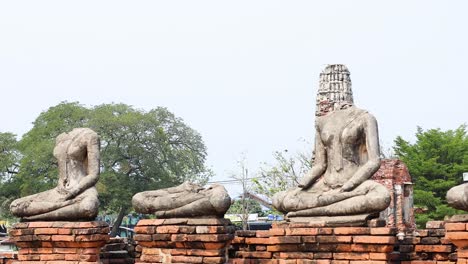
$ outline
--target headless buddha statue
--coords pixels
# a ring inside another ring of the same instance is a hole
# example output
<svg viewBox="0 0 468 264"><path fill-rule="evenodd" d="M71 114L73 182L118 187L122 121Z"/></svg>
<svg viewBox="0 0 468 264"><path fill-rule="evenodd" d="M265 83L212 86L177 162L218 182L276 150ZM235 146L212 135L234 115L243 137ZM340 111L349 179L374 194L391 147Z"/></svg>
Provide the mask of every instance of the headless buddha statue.
<svg viewBox="0 0 468 264"><path fill-rule="evenodd" d="M99 204L97 191L95 185L99 178L99 139L97 134L89 128L77 128L68 133L62 133L57 137L53 155L57 158L58 163L59 175L58 185L53 189L14 200L10 206L12 214L25 220L30 221L42 220L40 221L55 221L92 220L97 216Z"/></svg>
<svg viewBox="0 0 468 264"><path fill-rule="evenodd" d="M452 207L456 209L467 211L468 211L468 183L464 183L462 184L454 187L450 189L447 193L446 199L448 204Z"/></svg>
<svg viewBox="0 0 468 264"><path fill-rule="evenodd" d="M146 214L154 214L159 218L194 217L224 217L224 215L231 205L231 200L226 190L222 185L214 184L206 188L200 186L189 182L185 182L181 185L164 189L141 192L134 195L132 201L135 211Z"/></svg>
<svg viewBox="0 0 468 264"><path fill-rule="evenodd" d="M353 99L348 69L343 65L328 65L320 76L320 86L317 98L315 150L315 158L313 166L310 170L301 180L298 188L276 194L273 199L273 205L282 212L292 221L324 221L330 225L361 225L387 207L390 202L390 195L386 187L369 179L380 167L378 130L376 119L366 111L353 106Z"/></svg>

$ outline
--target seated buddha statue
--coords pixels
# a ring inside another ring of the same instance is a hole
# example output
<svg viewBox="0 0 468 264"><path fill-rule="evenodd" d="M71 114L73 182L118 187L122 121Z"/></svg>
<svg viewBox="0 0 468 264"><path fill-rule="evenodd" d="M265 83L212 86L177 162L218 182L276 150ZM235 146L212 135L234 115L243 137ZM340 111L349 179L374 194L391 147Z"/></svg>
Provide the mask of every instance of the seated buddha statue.
<svg viewBox="0 0 468 264"><path fill-rule="evenodd" d="M50 190L20 198L12 202L10 206L10 211L16 216L28 221L62 221L85 220L92 220L97 216L99 204L97 191L95 185L99 178L99 137L93 130L86 128L76 128L70 132L60 134L56 139L56 144L53 152L58 162L59 177L57 186Z"/></svg>
<svg viewBox="0 0 468 264"><path fill-rule="evenodd" d="M468 211L468 183L464 183L462 184L454 187L450 189L447 193L446 199L449 206L453 207L453 208L461 210Z"/></svg>
<svg viewBox="0 0 468 264"><path fill-rule="evenodd" d="M194 217L223 217L226 212L229 208L231 204L231 200L226 190L222 185L214 184L206 188L200 186L189 182L185 182L178 186L164 189L147 191L138 193L133 196L132 201L133 206L136 212L147 214L155 214L156 217L161 218Z"/></svg>
<svg viewBox="0 0 468 264"><path fill-rule="evenodd" d="M328 222L364 222L387 208L390 202L390 194L386 187L369 179L380 167L380 153L377 122L371 114L354 106L349 70L343 65L328 65L320 75L320 85L317 98L315 148L315 157L313 165L309 172L301 180L297 188L277 193L273 199L273 206L285 214L290 221L306 221L321 220Z"/></svg>

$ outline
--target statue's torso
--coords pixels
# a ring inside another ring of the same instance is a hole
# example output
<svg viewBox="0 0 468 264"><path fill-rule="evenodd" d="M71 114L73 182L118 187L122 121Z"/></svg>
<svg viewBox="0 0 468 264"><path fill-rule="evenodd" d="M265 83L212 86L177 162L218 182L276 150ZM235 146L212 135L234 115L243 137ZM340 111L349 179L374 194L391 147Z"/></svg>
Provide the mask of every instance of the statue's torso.
<svg viewBox="0 0 468 264"><path fill-rule="evenodd" d="M360 166L367 161L367 155L365 141L364 124L368 114L365 110L362 110L355 107L350 107L346 109L335 111L317 120L318 129L323 144L326 149L327 157L327 168L321 180L322 182L317 185L317 188L329 188L333 189L341 187L345 182L349 180Z"/></svg>
<svg viewBox="0 0 468 264"><path fill-rule="evenodd" d="M55 146L54 151L54 156L57 158L59 166L59 187L63 188L67 190L78 184L81 179L86 176L86 162L87 150L85 144L80 144L80 140L75 140L80 135L74 135L70 134L66 139L60 142Z"/></svg>

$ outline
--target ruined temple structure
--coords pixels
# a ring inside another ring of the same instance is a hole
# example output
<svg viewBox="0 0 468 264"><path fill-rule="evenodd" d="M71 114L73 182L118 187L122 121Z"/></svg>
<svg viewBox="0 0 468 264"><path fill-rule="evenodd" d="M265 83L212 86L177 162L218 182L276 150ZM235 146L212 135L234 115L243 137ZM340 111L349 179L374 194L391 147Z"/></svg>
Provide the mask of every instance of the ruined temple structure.
<svg viewBox="0 0 468 264"><path fill-rule="evenodd" d="M408 234L414 231L416 227L415 223L413 203L413 184L407 167L401 160L395 159L381 159L381 165L378 171L372 176L372 180L376 181L383 185L389 190L391 198L390 204L384 211L380 212L379 218L386 222L386 227L392 227L396 228L400 236Z"/></svg>

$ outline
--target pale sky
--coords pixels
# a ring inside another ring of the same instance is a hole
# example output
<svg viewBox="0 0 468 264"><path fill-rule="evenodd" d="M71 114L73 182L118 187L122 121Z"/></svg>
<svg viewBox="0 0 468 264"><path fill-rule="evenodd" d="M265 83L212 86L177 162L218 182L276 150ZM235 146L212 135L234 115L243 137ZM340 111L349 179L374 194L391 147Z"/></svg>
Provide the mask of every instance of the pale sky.
<svg viewBox="0 0 468 264"><path fill-rule="evenodd" d="M227 179L230 173L236 170L236 161L246 152L250 172L254 173L261 162L272 162L272 153L276 150L302 151L306 146L302 139L313 141L315 98L319 74L326 64L345 63L351 72L355 102L358 107L369 110L379 121L380 138L384 148L390 148L397 134L412 140L417 127L453 129L468 121L467 48L468 5L466 1L348 1L193 1L0 1L0 132L13 132L20 136L29 130L40 112L63 101L77 101L88 106L111 102L124 103L147 110L160 106L165 106L202 135L208 149L207 163L216 173L214 180ZM238 188L229 185L230 194L235 197Z"/></svg>

